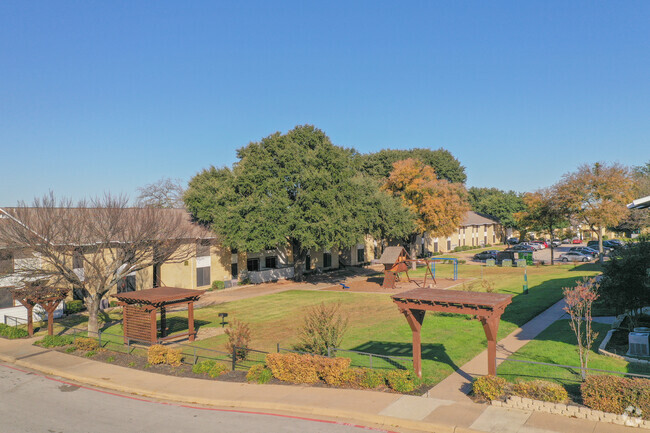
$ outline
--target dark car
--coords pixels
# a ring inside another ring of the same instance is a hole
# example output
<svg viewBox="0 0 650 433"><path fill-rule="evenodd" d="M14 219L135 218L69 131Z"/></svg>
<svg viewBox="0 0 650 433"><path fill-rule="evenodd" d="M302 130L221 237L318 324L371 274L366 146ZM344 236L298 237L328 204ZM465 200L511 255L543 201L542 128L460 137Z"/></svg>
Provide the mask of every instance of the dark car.
<svg viewBox="0 0 650 433"><path fill-rule="evenodd" d="M587 243L587 247L591 248L597 251L598 251L599 247L599 244L597 240L592 240ZM606 254L610 252L614 249L608 241L603 241L603 250Z"/></svg>
<svg viewBox="0 0 650 433"><path fill-rule="evenodd" d="M622 248L624 244L620 241L616 240L604 240L603 243L603 247L612 250L614 250ZM587 246L594 249L598 250L598 241L596 240L592 240L587 243Z"/></svg>
<svg viewBox="0 0 650 433"><path fill-rule="evenodd" d="M519 239L514 237L510 238L509 237L506 241L507 244L511 245L515 245L519 243Z"/></svg>
<svg viewBox="0 0 650 433"><path fill-rule="evenodd" d="M481 252L474 255L474 260L478 260L496 259L496 256L499 251L495 250L488 250Z"/></svg>
<svg viewBox="0 0 650 433"><path fill-rule="evenodd" d="M571 251L577 251L582 253L586 255L591 255L589 256L595 257L599 254L598 251L588 247L584 247L580 246L582 247L573 247L568 250Z"/></svg>
<svg viewBox="0 0 650 433"><path fill-rule="evenodd" d="M536 249L529 245L516 245L512 247L507 249L506 251L523 252L531 252L536 251Z"/></svg>

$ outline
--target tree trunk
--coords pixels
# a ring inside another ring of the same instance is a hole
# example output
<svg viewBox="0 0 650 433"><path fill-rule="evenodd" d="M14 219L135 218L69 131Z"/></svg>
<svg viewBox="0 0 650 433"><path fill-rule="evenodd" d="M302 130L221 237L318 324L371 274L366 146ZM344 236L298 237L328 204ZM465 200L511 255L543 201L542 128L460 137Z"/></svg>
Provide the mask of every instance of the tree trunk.
<svg viewBox="0 0 650 433"><path fill-rule="evenodd" d="M304 275L304 265L306 258L306 250L302 246L300 242L296 240L291 241L294 266L294 281L300 282L303 281Z"/></svg>
<svg viewBox="0 0 650 433"><path fill-rule="evenodd" d="M603 235L602 231L604 230L599 225L597 233L598 234L599 254L599 263L602 264L604 263L603 241Z"/></svg>
<svg viewBox="0 0 650 433"><path fill-rule="evenodd" d="M414 260L417 258L417 235L419 234L415 233L417 234L412 234L410 237L409 254L411 259ZM412 270L416 270L416 262L412 260L411 265Z"/></svg>
<svg viewBox="0 0 650 433"><path fill-rule="evenodd" d="M97 336L99 331L99 312L100 302L98 294L92 294L87 298L85 303L88 311L89 316L88 323L88 330L89 336Z"/></svg>
<svg viewBox="0 0 650 433"><path fill-rule="evenodd" d="M553 227L550 227L550 239L551 243L550 247L551 251L551 264L553 267L554 263L554 247L553 243L554 239L554 231Z"/></svg>

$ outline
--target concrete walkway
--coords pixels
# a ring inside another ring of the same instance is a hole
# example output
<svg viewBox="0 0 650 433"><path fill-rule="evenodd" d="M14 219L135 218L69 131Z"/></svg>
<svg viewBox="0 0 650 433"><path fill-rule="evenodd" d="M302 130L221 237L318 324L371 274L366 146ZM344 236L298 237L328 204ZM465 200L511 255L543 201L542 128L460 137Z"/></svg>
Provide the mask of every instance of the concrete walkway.
<svg viewBox="0 0 650 433"><path fill-rule="evenodd" d="M525 433L584 432L595 433L641 432L637 429L582 419L574 419L558 415L503 408L466 401L460 402L446 396L428 398L371 391L350 390L320 387L244 384L168 376L107 364L76 356L32 346L34 339L18 340L0 339L0 361L73 381L119 392L181 403L299 415L352 421L369 425L379 425L391 431L421 431L445 433L500 432Z"/></svg>
<svg viewBox="0 0 650 433"><path fill-rule="evenodd" d="M478 376L487 375L487 349L462 366L452 374L428 391L427 397L444 398L462 402L467 402L471 401L467 395L471 390L472 379ZM506 358L521 348L554 322L561 318L566 314L563 309L565 305L565 300L561 300L498 342L497 347L497 367L502 361L498 358Z"/></svg>

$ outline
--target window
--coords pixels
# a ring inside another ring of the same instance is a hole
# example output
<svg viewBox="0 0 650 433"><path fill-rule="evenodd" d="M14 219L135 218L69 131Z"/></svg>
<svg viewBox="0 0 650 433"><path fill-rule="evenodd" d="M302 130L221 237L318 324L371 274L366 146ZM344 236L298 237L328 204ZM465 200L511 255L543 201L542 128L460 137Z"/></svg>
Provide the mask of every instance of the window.
<svg viewBox="0 0 650 433"><path fill-rule="evenodd" d="M438 245L438 241L436 240L434 243L434 252L436 253L439 251L438 247L439 249Z"/></svg>
<svg viewBox="0 0 650 433"><path fill-rule="evenodd" d="M332 260L331 253L323 253L323 267L326 268L331 267L332 265Z"/></svg>
<svg viewBox="0 0 650 433"><path fill-rule="evenodd" d="M131 292L136 290L136 279L135 275L128 275L120 280L117 285L117 293Z"/></svg>
<svg viewBox="0 0 650 433"><path fill-rule="evenodd" d="M265 267L268 268L276 268L277 266L277 257L275 256L269 256L265 258Z"/></svg>
<svg viewBox="0 0 650 433"><path fill-rule="evenodd" d="M450 251L451 249L451 241L449 238L447 241L447 251Z"/></svg>
<svg viewBox="0 0 650 433"><path fill-rule="evenodd" d="M197 273L197 287L205 286L210 285L210 268L209 266L207 267L201 267L196 269Z"/></svg>
<svg viewBox="0 0 650 433"><path fill-rule="evenodd" d="M247 269L250 273L251 272L259 271L259 259L257 258L253 258L251 259L247 259Z"/></svg>
<svg viewBox="0 0 650 433"><path fill-rule="evenodd" d="M14 306L12 293L11 292L12 287L0 287L0 308L7 308L12 307Z"/></svg>
<svg viewBox="0 0 650 433"><path fill-rule="evenodd" d="M199 257L209 257L210 255L210 242L205 240L204 240L197 242L197 249L196 256Z"/></svg>
<svg viewBox="0 0 650 433"><path fill-rule="evenodd" d="M310 270L311 268L311 256L309 255L307 255L305 261L305 270Z"/></svg>
<svg viewBox="0 0 650 433"><path fill-rule="evenodd" d="M231 254L236 255L234 254L238 254L238 252L237 248L231 248Z"/></svg>
<svg viewBox="0 0 650 433"><path fill-rule="evenodd" d="M4 251L0 251L0 275L5 274L10 274L14 272L14 258L11 252Z"/></svg>
<svg viewBox="0 0 650 433"><path fill-rule="evenodd" d="M236 263L232 263L231 266L231 277L232 279L236 279L238 276L238 264Z"/></svg>
<svg viewBox="0 0 650 433"><path fill-rule="evenodd" d="M365 262L365 249L358 249L357 252L357 261L358 263L362 263Z"/></svg>

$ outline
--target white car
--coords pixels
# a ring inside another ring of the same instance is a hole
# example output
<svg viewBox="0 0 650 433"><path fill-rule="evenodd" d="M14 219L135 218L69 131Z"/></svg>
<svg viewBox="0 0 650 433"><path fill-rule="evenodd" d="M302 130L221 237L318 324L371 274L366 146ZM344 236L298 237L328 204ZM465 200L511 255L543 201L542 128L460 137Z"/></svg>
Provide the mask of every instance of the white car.
<svg viewBox="0 0 650 433"><path fill-rule="evenodd" d="M565 262L573 261L588 262L592 260L593 259L589 256L577 251L569 251L569 252L562 254L559 256L559 260Z"/></svg>

